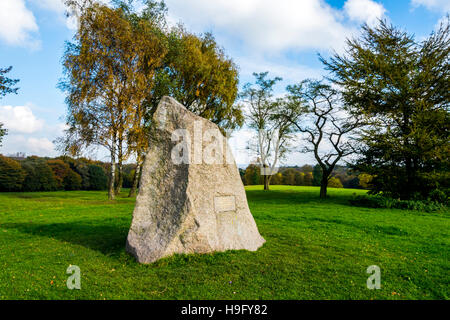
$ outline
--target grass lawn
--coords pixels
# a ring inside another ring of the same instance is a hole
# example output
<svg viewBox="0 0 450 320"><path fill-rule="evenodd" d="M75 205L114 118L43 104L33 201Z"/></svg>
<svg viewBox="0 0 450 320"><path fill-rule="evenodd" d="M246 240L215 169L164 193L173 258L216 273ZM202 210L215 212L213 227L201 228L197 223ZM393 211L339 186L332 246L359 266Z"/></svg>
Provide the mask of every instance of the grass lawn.
<svg viewBox="0 0 450 320"><path fill-rule="evenodd" d="M361 190L329 189L330 198L322 202L318 198L318 189L314 187L273 186L271 192L264 192L261 186L247 187L248 202L261 234L267 241L258 252L236 251L203 255L179 255L161 260L151 265L141 265L125 252L125 243L135 199L127 199L125 193L115 202L106 201L106 192L0 193L0 299L450 299L450 217L449 212L431 213L391 209L373 209L349 206L348 199ZM371 264L381 267L381 290L366 289L367 269ZM81 267L81 290L68 290L66 269L71 264Z"/></svg>

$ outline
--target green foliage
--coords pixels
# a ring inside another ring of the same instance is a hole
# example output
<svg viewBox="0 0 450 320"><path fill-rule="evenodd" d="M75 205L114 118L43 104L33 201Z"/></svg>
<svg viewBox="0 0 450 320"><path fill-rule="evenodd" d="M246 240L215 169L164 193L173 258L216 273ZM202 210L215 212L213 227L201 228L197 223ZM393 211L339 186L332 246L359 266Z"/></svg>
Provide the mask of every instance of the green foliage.
<svg viewBox="0 0 450 320"><path fill-rule="evenodd" d="M12 68L12 66L5 68L0 68L0 99L7 94L13 93L17 93L18 88L13 88L13 86L20 80L7 78L6 74L10 72ZM7 129L3 128L3 124L1 123L0 123L0 147L2 146L2 142L3 138L7 133Z"/></svg>
<svg viewBox="0 0 450 320"><path fill-rule="evenodd" d="M101 167L100 166L92 164L88 166L89 182L89 190L104 190L107 188L107 184L108 180L105 170Z"/></svg>
<svg viewBox="0 0 450 320"><path fill-rule="evenodd" d="M287 185L297 185L296 183L300 180L299 176L301 176L299 171L298 171L294 169L290 168L282 171L282 184Z"/></svg>
<svg viewBox="0 0 450 320"><path fill-rule="evenodd" d="M35 157L29 157L21 162L25 170L27 179L23 182L23 190L30 191L75 190L106 190L108 179L104 168L101 162L94 161L84 158L75 159L65 156L54 159L47 159ZM51 174L47 171L47 167L51 169ZM11 161L9 158L5 158Z"/></svg>
<svg viewBox="0 0 450 320"><path fill-rule="evenodd" d="M53 191L58 189L58 183L56 178L52 170L45 160L35 157L29 157L21 162L22 166L26 173L26 176L23 182L23 191Z"/></svg>
<svg viewBox="0 0 450 320"><path fill-rule="evenodd" d="M81 189L82 179L80 175L73 171L70 168L67 174L64 178L63 182L64 186L64 189L69 191L74 190L79 190Z"/></svg>
<svg viewBox="0 0 450 320"><path fill-rule="evenodd" d="M147 118L150 118L161 98L165 95L172 96L189 110L215 123L224 130L234 129L243 125L243 118L241 107L235 103L238 93L238 68L232 60L226 56L224 50L219 47L211 33L198 36L185 30L181 25L163 34L163 39L166 43L168 52L164 57L161 66L156 70L155 79L155 84L148 99L148 107Z"/></svg>
<svg viewBox="0 0 450 320"><path fill-rule="evenodd" d="M331 177L328 181L328 185L326 186L333 188L343 188L343 185L339 178L333 177Z"/></svg>
<svg viewBox="0 0 450 320"><path fill-rule="evenodd" d="M239 174L242 182L245 186L245 182L244 178L245 174L245 169L239 168L238 167Z"/></svg>
<svg viewBox="0 0 450 320"><path fill-rule="evenodd" d="M304 178L304 186L312 186L313 180L313 176L312 172L306 172Z"/></svg>
<svg viewBox="0 0 450 320"><path fill-rule="evenodd" d="M343 96L347 106L352 113L364 117L368 125L362 132L360 152L361 156L354 167L373 176L371 183L372 193L382 193L394 198L411 199L419 193L424 200L434 188L448 188L449 179L436 179L436 174L449 172L450 146L450 118L449 109L450 93L449 89L450 73L449 63L450 45L449 17L447 17L438 30L421 42L415 41L414 37L383 21L374 28L364 25L361 38L347 41L346 55L336 55L328 61L322 59L328 70L332 72L334 83L344 88Z"/></svg>
<svg viewBox="0 0 450 320"><path fill-rule="evenodd" d="M122 187L125 188L131 188L133 183L136 165L134 164L125 164L123 168L123 182Z"/></svg>
<svg viewBox="0 0 450 320"><path fill-rule="evenodd" d="M252 164L246 168L244 176L244 184L247 185L258 185L262 183L262 178L260 172L260 167L256 165Z"/></svg>
<svg viewBox="0 0 450 320"><path fill-rule="evenodd" d="M81 159L79 159L74 162L74 165L73 170L82 178L81 185L81 189L84 190L90 190L90 181L89 166L89 162L85 161Z"/></svg>
<svg viewBox="0 0 450 320"><path fill-rule="evenodd" d="M7 94L16 93L17 93L18 88L13 88L13 87L19 80L15 79L11 79L6 76L6 74L10 72L12 70L12 66L5 68L0 68L0 99Z"/></svg>
<svg viewBox="0 0 450 320"><path fill-rule="evenodd" d="M430 200L406 200L396 199L380 195L359 195L350 200L351 205L373 208L379 208L413 210L430 212L437 211L444 211L448 208L442 203L436 201Z"/></svg>
<svg viewBox="0 0 450 320"><path fill-rule="evenodd" d="M359 184L362 188L367 189L369 189L371 185L372 179L373 181L373 176L369 174L365 173L362 173L358 176L359 180Z"/></svg>
<svg viewBox="0 0 450 320"><path fill-rule="evenodd" d="M304 178L305 174L302 172L300 172L296 171L295 176L295 181L294 181L296 186L301 186L305 185Z"/></svg>
<svg viewBox="0 0 450 320"><path fill-rule="evenodd" d="M7 133L7 129L5 129L4 130L3 125L4 124L0 123L0 147L2 146L2 142L3 138Z"/></svg>
<svg viewBox="0 0 450 320"><path fill-rule="evenodd" d="M53 172L55 176L55 178L57 182L57 186L58 190L62 190L65 189L64 180L71 170L69 165L63 161L61 160L48 160L47 163L49 165ZM77 190L75 189L67 189L70 190Z"/></svg>
<svg viewBox="0 0 450 320"><path fill-rule="evenodd" d="M321 166L318 164L316 164L313 169L313 178L312 185L315 186L320 186L321 184L322 179L322 175L323 175Z"/></svg>
<svg viewBox="0 0 450 320"><path fill-rule="evenodd" d="M271 177L270 184L273 185L282 185L283 183L283 175L279 172L275 174Z"/></svg>
<svg viewBox="0 0 450 320"><path fill-rule="evenodd" d="M450 190L447 189L447 192L437 189L435 189L429 193L429 200L432 201L448 205L449 203L449 196Z"/></svg>
<svg viewBox="0 0 450 320"><path fill-rule="evenodd" d="M0 191L20 191L22 187L22 184L25 178L26 173L22 168L19 162L4 156L0 155Z"/></svg>

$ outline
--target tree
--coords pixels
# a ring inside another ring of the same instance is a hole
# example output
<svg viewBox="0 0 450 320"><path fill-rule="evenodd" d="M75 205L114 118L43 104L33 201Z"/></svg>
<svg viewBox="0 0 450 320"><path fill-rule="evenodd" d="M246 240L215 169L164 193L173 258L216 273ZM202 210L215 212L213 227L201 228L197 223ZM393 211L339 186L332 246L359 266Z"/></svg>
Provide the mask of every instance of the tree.
<svg viewBox="0 0 450 320"><path fill-rule="evenodd" d="M362 173L358 176L359 180L359 186L365 189L369 189L371 186L371 185L373 178L374 177L366 173Z"/></svg>
<svg viewBox="0 0 450 320"><path fill-rule="evenodd" d="M244 176L245 185L257 185L261 183L261 177L259 167L253 164L251 164L246 168Z"/></svg>
<svg viewBox="0 0 450 320"><path fill-rule="evenodd" d="M136 165L135 169L132 171L133 175L132 185L131 186L128 197L132 197L136 195L137 190L139 183L140 177L142 173L142 164L143 160L139 160Z"/></svg>
<svg viewBox="0 0 450 320"><path fill-rule="evenodd" d="M449 16L439 28L423 41L417 43L413 36L383 21L376 27L363 26L361 38L347 40L346 54L336 54L328 60L320 58L331 73L331 80L343 90L343 97L351 112L363 117L370 125L362 133L360 141L362 145L359 151L361 155L356 163L355 168L374 176L372 183L372 193L382 193L389 196L409 199L421 194L424 199L435 188L448 188L450 182L446 176L450 168L449 161L450 150L449 81L450 70L449 65L450 41Z"/></svg>
<svg viewBox="0 0 450 320"><path fill-rule="evenodd" d="M89 166L88 164L89 182L89 190L104 190L108 187L107 186L108 179L104 169L98 165L90 164Z"/></svg>
<svg viewBox="0 0 450 320"><path fill-rule="evenodd" d="M306 80L296 86L295 91L291 88L290 92L297 97L296 101L301 101L306 107L306 111L307 119L302 119L301 124L298 117L289 117L297 130L306 135L306 141L310 144L303 149L304 152L312 152L322 172L322 177L320 185L320 198L326 198L328 182L337 163L343 158L355 152L355 150L349 139L349 134L357 128L361 126L361 121L350 114L346 113L342 106L339 92L331 86L320 81Z"/></svg>
<svg viewBox="0 0 450 320"><path fill-rule="evenodd" d="M283 184L286 185L296 185L296 179L299 174L300 173L296 170L292 168L291 168L284 170L282 174L283 176Z"/></svg>
<svg viewBox="0 0 450 320"><path fill-rule="evenodd" d="M313 176L312 172L306 172L304 178L304 185L307 186L312 186Z"/></svg>
<svg viewBox="0 0 450 320"><path fill-rule="evenodd" d="M282 185L283 183L283 177L281 173L279 172L275 174L274 174L271 179L271 184L274 185Z"/></svg>
<svg viewBox="0 0 450 320"><path fill-rule="evenodd" d="M0 125L0 147L3 145L1 144L4 136L7 134L7 130L3 128L3 124L1 122Z"/></svg>
<svg viewBox="0 0 450 320"><path fill-rule="evenodd" d="M11 94L12 93L17 94L18 88L14 88L15 84L20 81L16 79L11 79L6 76L6 74L10 72L12 70L12 66L10 66L6 68L0 68L0 98L1 98L7 94Z"/></svg>
<svg viewBox="0 0 450 320"><path fill-rule="evenodd" d="M82 179L81 185L81 189L84 190L91 190L90 181L90 176L89 169L90 161L84 158L75 159L71 166L72 170L78 174L79 174Z"/></svg>
<svg viewBox="0 0 450 320"><path fill-rule="evenodd" d="M151 118L161 98L166 95L173 97L182 104L190 111L215 123L223 130L231 130L241 126L244 121L241 106L235 103L238 95L238 87L239 79L238 70L233 60L227 57L223 49L219 47L211 33L198 36L187 31L179 25L171 29L166 35L168 51L164 58L162 65L157 69L155 77L155 85L148 98L147 119Z"/></svg>
<svg viewBox="0 0 450 320"><path fill-rule="evenodd" d="M61 190L65 188L64 184L64 180L69 173L70 170L71 172L70 166L63 161L58 159L54 160L48 160L47 163L49 165L53 172L55 176L55 178L57 182L57 189Z"/></svg>
<svg viewBox="0 0 450 320"><path fill-rule="evenodd" d="M281 158L283 158L288 150L288 142L291 137L292 122L289 120L289 116L285 115L284 111L290 109L284 108L284 104L288 102L273 98L273 88L276 83L282 79L278 77L271 79L267 79L268 71L261 73L253 73L255 80L255 84L247 83L240 94L241 98L248 107L248 111L245 116L246 117L248 126L256 131L256 144L254 148L258 157L258 162L263 175L264 185L264 190L269 190L270 181L275 168Z"/></svg>
<svg viewBox="0 0 450 320"><path fill-rule="evenodd" d="M309 165L302 165L304 166L300 167L300 171L304 173L311 172L314 170L313 166Z"/></svg>
<svg viewBox="0 0 450 320"><path fill-rule="evenodd" d="M0 155L0 191L20 191L26 174L22 168L19 162L4 156Z"/></svg>
<svg viewBox="0 0 450 320"><path fill-rule="evenodd" d="M343 188L343 185L339 178L335 177L330 177L330 179L328 181L328 187L335 188Z"/></svg>
<svg viewBox="0 0 450 320"><path fill-rule="evenodd" d="M295 185L298 186L303 186L304 184L304 180L305 174L302 172L300 172L296 171L295 178Z"/></svg>
<svg viewBox="0 0 450 320"><path fill-rule="evenodd" d="M129 155L126 144L129 131L138 131L142 124L144 108L143 103L153 85L155 70L161 63L165 50L157 34L151 33L155 29L152 21L141 19L132 24L123 8L112 9L106 6L95 3L84 6L79 18L79 26L73 43L67 43L63 61L66 78L59 85L67 94L66 102L68 106L67 123L69 127L64 138L58 141L64 151L76 155L82 150L91 146L103 146L110 152L109 199L113 199L120 190L122 179L122 163ZM118 183L115 189L116 167L116 157L118 164Z"/></svg>
<svg viewBox="0 0 450 320"><path fill-rule="evenodd" d="M29 157L21 163L23 168L26 172L26 176L23 183L23 191L52 191L57 190L58 186L57 181L54 174L52 170L45 160L41 159L37 157L33 156L34 157Z"/></svg>
<svg viewBox="0 0 450 320"><path fill-rule="evenodd" d="M139 15L130 12L129 18L134 21L142 19L150 19L157 22L157 33L167 50L161 65L155 69L154 86L149 90L145 105L144 118L140 119L143 123L139 131L130 135L128 143L135 154L137 162L133 184L129 196L135 195L143 161L149 144L149 134L153 115L162 97L167 95L175 98L189 110L198 115L208 119L217 124L223 132L242 126L243 118L241 107L235 103L238 93L238 84L239 80L237 67L233 61L225 55L224 50L218 46L212 34L208 33L200 36L188 32L181 24L171 29L167 28L165 19L167 10L163 2L147 1L143 14Z"/></svg>
<svg viewBox="0 0 450 320"><path fill-rule="evenodd" d="M5 68L0 68L0 99L7 94L13 93L17 93L18 89L19 88L13 88L13 86L20 80L7 78L6 74L10 72L12 68L12 66ZM0 148L2 141L3 137L7 134L7 130L3 128L3 124L1 122L0 125Z"/></svg>
<svg viewBox="0 0 450 320"><path fill-rule="evenodd" d="M69 191L74 190L80 190L81 188L82 179L80 175L74 171L70 169L69 170L66 176L65 176L63 181L64 189Z"/></svg>
<svg viewBox="0 0 450 320"><path fill-rule="evenodd" d="M314 186L320 186L321 184L323 173L322 175L322 170L321 166L317 164L313 168L313 182L312 182Z"/></svg>
<svg viewBox="0 0 450 320"><path fill-rule="evenodd" d="M172 96L192 112L217 124L223 133L242 126L244 121L241 106L235 103L238 95L238 84L239 80L238 69L233 60L227 57L223 49L218 46L212 34L208 33L198 36L187 31L180 25L168 31L163 29L160 34L168 50L161 65L156 69L155 78L155 83L146 100L144 123L141 131L131 137L129 143L135 151L137 164L133 184L129 196L135 195L143 162L149 143L149 134L154 112L163 96Z"/></svg>

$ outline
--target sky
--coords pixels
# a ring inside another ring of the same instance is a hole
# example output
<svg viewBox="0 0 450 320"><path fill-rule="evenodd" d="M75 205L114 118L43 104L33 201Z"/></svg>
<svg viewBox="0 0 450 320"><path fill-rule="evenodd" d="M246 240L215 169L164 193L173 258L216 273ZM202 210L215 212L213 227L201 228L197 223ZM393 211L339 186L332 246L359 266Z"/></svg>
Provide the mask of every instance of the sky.
<svg viewBox="0 0 450 320"><path fill-rule="evenodd" d="M450 0L276 0L166 0L169 12L168 20L172 24L182 22L188 30L198 33L212 32L229 57L233 59L240 68L240 86L253 80L252 73L268 71L271 77L278 76L284 78L276 87L275 93L281 95L286 85L297 83L307 78L320 78L327 75L317 57L318 52L326 58L334 52L343 53L346 38L357 36L362 23L376 24L379 18L386 19L393 24L415 35L417 40L425 39L450 10ZM64 95L58 87L58 82L64 76L61 62L66 41L71 41L76 29L76 22L64 16L65 9L61 0L0 0L0 68L14 67L7 77L21 80L18 84L19 90L17 95L8 95L0 99L0 121L8 131L8 135L4 137L0 153L6 155L23 152L27 155L58 156L53 141L63 133L66 108ZM246 148L252 132L245 127L234 133L229 141L238 164L247 164L255 158ZM301 148L295 148L284 161L283 165L301 165L314 162L311 155L295 152ZM85 156L105 161L109 158L103 149Z"/></svg>

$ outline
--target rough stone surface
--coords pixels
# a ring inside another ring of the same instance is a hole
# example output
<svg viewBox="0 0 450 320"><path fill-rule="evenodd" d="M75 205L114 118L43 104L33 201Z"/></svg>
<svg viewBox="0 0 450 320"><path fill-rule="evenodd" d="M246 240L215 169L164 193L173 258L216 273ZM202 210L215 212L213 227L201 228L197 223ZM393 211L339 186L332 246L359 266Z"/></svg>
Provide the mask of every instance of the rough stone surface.
<svg viewBox="0 0 450 320"><path fill-rule="evenodd" d="M164 97L159 104L154 117L156 125L152 134L150 149L144 162L139 191L127 240L126 249L141 263L150 263L167 256L177 253L204 253L234 249L243 249L255 251L266 242L259 233L255 222L249 209L244 188L236 165L225 138L220 134L223 144L223 152L218 152L219 148L212 150L210 142L220 141L207 133L217 131L218 127L213 123L192 113L172 98ZM176 148L180 141L189 141L185 136L176 138L177 129L186 129L185 133L191 137L191 143L185 154ZM172 160L174 154L186 156L190 159L179 164ZM211 161L211 155L214 159L223 161Z"/></svg>

